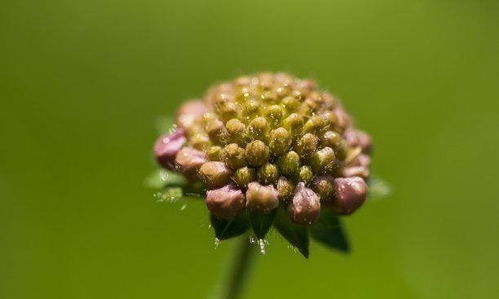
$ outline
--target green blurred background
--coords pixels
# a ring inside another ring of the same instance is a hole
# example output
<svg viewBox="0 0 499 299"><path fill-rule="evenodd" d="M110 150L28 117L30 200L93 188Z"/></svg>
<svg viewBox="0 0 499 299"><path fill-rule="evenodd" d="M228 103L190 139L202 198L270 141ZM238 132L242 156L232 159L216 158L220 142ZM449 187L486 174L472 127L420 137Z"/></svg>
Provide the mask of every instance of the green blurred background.
<svg viewBox="0 0 499 299"><path fill-rule="evenodd" d="M332 253L314 243L309 261L304 259L274 235L270 239L267 255L258 259L245 298L496 298L499 294L499 188L497 171L499 164L499 6L497 1L388 0L368 1L267 1L191 1L85 0L66 1L4 0L0 7L0 298L205 298L211 294L236 243L228 241L215 249L203 204L190 204L186 207L155 202L151 190L144 188L144 179L155 167L150 150L157 134L156 120L172 113L183 100L199 96L214 82L257 71L288 71L298 76L314 78L342 99L360 127L373 134L376 147L373 172L391 184L392 194L383 200L372 200L346 221L355 251L349 256Z"/></svg>

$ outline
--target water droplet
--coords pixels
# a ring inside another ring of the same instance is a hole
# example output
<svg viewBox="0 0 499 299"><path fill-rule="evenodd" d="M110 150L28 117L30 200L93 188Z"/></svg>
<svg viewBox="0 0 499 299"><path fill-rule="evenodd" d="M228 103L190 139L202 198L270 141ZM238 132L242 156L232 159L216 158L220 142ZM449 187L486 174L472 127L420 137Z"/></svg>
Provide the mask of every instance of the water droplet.
<svg viewBox="0 0 499 299"><path fill-rule="evenodd" d="M160 179L162 182L166 182L168 178L168 174L165 170L161 170L159 174L160 178Z"/></svg>
<svg viewBox="0 0 499 299"><path fill-rule="evenodd" d="M261 254L264 255L266 254L266 246L267 242L263 239L259 239L258 242L259 247L260 251Z"/></svg>
<svg viewBox="0 0 499 299"><path fill-rule="evenodd" d="M215 249L217 249L221 242L220 239L216 238L214 240Z"/></svg>
<svg viewBox="0 0 499 299"><path fill-rule="evenodd" d="M184 211L187 206L187 204L183 204L180 208L180 211Z"/></svg>

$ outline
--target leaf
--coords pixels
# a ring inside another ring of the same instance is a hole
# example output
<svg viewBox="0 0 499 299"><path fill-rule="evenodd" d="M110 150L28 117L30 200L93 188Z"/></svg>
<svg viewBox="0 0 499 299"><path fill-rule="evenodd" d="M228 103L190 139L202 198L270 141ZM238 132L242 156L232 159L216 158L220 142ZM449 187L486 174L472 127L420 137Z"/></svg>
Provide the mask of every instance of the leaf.
<svg viewBox="0 0 499 299"><path fill-rule="evenodd" d="M333 212L328 209L322 209L321 214L319 218L315 223L311 225L309 230L311 237L320 243L331 249L335 249L345 253L349 253L350 248L344 228L342 226L341 221Z"/></svg>
<svg viewBox="0 0 499 299"><path fill-rule="evenodd" d="M242 212L232 220L227 220L219 218L210 213L211 224L214 230L216 238L220 240L224 240L232 238L240 235L246 232L249 228L248 212Z"/></svg>
<svg viewBox="0 0 499 299"><path fill-rule="evenodd" d="M280 207L277 210L275 219L273 225L278 231L293 247L297 248L302 255L307 259L309 255L309 241L307 229L305 226L295 224L291 220L288 214L284 208Z"/></svg>
<svg viewBox="0 0 499 299"><path fill-rule="evenodd" d="M273 211L267 214L256 212L251 213L250 216L250 221L253 231L258 239L263 239L269 230L274 220L276 213L276 209L273 210Z"/></svg>

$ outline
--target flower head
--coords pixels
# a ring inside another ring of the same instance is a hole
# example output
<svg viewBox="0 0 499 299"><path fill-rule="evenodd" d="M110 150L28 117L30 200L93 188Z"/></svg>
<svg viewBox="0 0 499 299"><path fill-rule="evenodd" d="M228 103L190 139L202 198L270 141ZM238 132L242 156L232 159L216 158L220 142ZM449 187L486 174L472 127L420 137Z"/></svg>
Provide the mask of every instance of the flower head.
<svg viewBox="0 0 499 299"><path fill-rule="evenodd" d="M207 189L206 203L212 214L221 219L231 220L245 210L251 213L270 214L279 207L283 207L291 221L299 225L310 225L317 221L322 209L328 209L337 214L350 214L360 207L366 198L369 172L371 141L369 135L356 129L350 116L337 98L319 89L315 82L296 78L284 73L273 74L263 73L250 76L243 76L210 88L202 100L190 100L178 110L176 122L178 128L170 135L159 137L154 150L157 160L165 168L177 171L189 179L203 182Z"/></svg>

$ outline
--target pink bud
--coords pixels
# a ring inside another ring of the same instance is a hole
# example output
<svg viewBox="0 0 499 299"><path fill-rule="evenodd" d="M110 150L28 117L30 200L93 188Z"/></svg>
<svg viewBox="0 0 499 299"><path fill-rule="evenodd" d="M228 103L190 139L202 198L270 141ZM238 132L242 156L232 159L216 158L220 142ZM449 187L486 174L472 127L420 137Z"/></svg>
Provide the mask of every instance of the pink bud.
<svg viewBox="0 0 499 299"><path fill-rule="evenodd" d="M175 159L175 163L179 171L185 176L190 179L196 178L195 177L199 168L207 161L205 153L194 149L189 147L185 147L179 151Z"/></svg>
<svg viewBox="0 0 499 299"><path fill-rule="evenodd" d="M221 188L208 191L207 193L206 202L207 206L211 213L220 218L227 219L232 219L244 208L245 204L245 199L244 195L241 190L237 189L234 185L229 184Z"/></svg>
<svg viewBox="0 0 499 299"><path fill-rule="evenodd" d="M278 192L273 185L269 185L265 186L257 182L252 182L248 184L248 188L246 194L247 203L247 207L251 210L260 212L267 213L271 211L276 208L279 204L278 196Z"/></svg>
<svg viewBox="0 0 499 299"><path fill-rule="evenodd" d="M290 206L289 207L289 211L293 222L304 225L313 223L319 216L320 212L320 199L318 195L312 190L306 187L304 183L300 182L295 189L295 193Z"/></svg>
<svg viewBox="0 0 499 299"><path fill-rule="evenodd" d="M346 177L360 177L366 180L370 177L370 170L362 166L350 166L352 167L347 167L343 169L343 176Z"/></svg>
<svg viewBox="0 0 499 299"><path fill-rule="evenodd" d="M179 152L186 141L185 130L181 128L177 128L173 133L169 134L165 134L159 137L155 143L154 148L154 152L156 159L161 166L165 168L170 170L174 169L175 165L175 158L178 152Z"/></svg>
<svg viewBox="0 0 499 299"><path fill-rule="evenodd" d="M349 115L342 106L338 105L333 111L335 114L337 118L338 127L345 128L349 127L352 123L351 117Z"/></svg>
<svg viewBox="0 0 499 299"><path fill-rule="evenodd" d="M347 128L343 134L343 136L348 144L353 147L360 147L364 153L369 153L371 149L372 145L371 137L367 134L364 132L351 128Z"/></svg>
<svg viewBox="0 0 499 299"><path fill-rule="evenodd" d="M193 125L207 110L206 104L200 100L191 100L186 103L180 107L177 113L177 122L178 126L182 128L187 129L191 128Z"/></svg>
<svg viewBox="0 0 499 299"><path fill-rule="evenodd" d="M335 198L332 204L332 208L335 213L344 215L348 215L352 213L360 207L366 199L368 190L368 187L365 181L361 177L355 176L354 177L342 178L336 178L334 181L334 194Z"/></svg>
<svg viewBox="0 0 499 299"><path fill-rule="evenodd" d="M366 133L362 131L357 131L357 135L359 146L362 148L363 152L368 153L371 151L372 147L372 141L371 136Z"/></svg>

